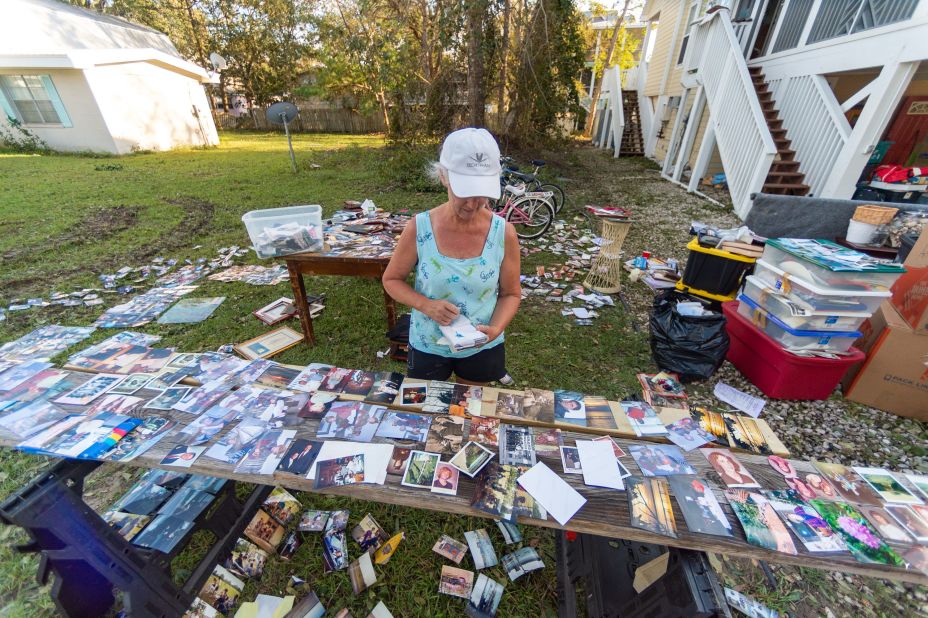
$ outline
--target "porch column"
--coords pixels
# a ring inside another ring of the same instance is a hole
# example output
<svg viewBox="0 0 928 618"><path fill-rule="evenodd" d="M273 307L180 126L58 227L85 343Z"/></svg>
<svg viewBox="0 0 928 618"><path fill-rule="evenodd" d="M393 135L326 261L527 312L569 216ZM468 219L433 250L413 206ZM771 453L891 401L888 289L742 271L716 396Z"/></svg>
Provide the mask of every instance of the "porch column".
<svg viewBox="0 0 928 618"><path fill-rule="evenodd" d="M674 162L674 158L677 154L674 150L674 146L677 142L677 137L680 133L686 105L688 102L691 89L687 88L683 92L677 108L672 132L667 147L667 151L664 159L662 163L662 174L667 175L670 173Z"/></svg>
<svg viewBox="0 0 928 618"><path fill-rule="evenodd" d="M683 169L690 156L697 131L701 122L704 106L706 99L703 87L701 83L697 88L679 149L677 159L672 176L674 180L679 181L682 175Z"/></svg>
<svg viewBox="0 0 928 618"><path fill-rule="evenodd" d="M715 131L715 125L710 120L707 124L694 166L692 171L690 180L687 187L688 191L693 192L698 189L701 178L704 177L716 146Z"/></svg>

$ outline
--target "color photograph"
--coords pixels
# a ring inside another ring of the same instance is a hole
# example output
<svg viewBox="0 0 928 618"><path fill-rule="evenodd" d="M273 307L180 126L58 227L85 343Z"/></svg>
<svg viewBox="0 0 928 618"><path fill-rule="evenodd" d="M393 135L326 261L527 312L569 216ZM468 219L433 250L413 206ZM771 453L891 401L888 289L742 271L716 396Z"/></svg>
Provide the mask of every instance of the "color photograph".
<svg viewBox="0 0 928 618"><path fill-rule="evenodd" d="M262 510L258 510L244 531L244 535L260 548L269 554L276 553L277 548L283 539L285 532L284 528L277 523L273 518Z"/></svg>
<svg viewBox="0 0 928 618"><path fill-rule="evenodd" d="M376 437L419 442L425 442L432 419L431 415L405 412L388 411L383 417L376 432Z"/></svg>
<svg viewBox="0 0 928 618"><path fill-rule="evenodd" d="M873 506L861 505L858 509L884 540L888 543L894 543L908 545L913 544L913 538L899 522L883 508Z"/></svg>
<svg viewBox="0 0 928 618"><path fill-rule="evenodd" d="M843 465L812 460L813 465L821 474L824 479L829 482L843 499L853 503L875 506L882 506L883 501L868 483L858 475L856 471Z"/></svg>
<svg viewBox="0 0 928 618"><path fill-rule="evenodd" d="M466 443L447 463L468 476L472 478L494 457L495 453L474 441Z"/></svg>
<svg viewBox="0 0 928 618"><path fill-rule="evenodd" d="M582 474L582 468L577 447L567 446L560 446L560 454L562 466L565 473L570 474Z"/></svg>
<svg viewBox="0 0 928 618"><path fill-rule="evenodd" d="M775 511L808 551L814 553L837 552L847 551L845 544L839 534L835 532L813 507L802 499L795 490L769 490L762 493L768 500Z"/></svg>
<svg viewBox="0 0 928 618"><path fill-rule="evenodd" d="M666 426L668 439L675 444L684 450L689 451L714 441L714 436L703 430L696 421L689 417L684 417Z"/></svg>
<svg viewBox="0 0 928 618"><path fill-rule="evenodd" d="M539 427L534 433L534 444L536 455L550 457L558 457L560 453L560 448L563 444L563 437L560 429L541 430Z"/></svg>
<svg viewBox="0 0 928 618"><path fill-rule="evenodd" d="M480 570L498 565L498 559L488 534L486 530L482 528L476 530L464 532L464 536L476 569Z"/></svg>
<svg viewBox="0 0 928 618"><path fill-rule="evenodd" d="M498 449L499 443L499 433L500 421L494 418L474 417L471 421L469 432L469 439L483 445L491 448Z"/></svg>
<svg viewBox="0 0 928 618"><path fill-rule="evenodd" d="M759 488L760 484L756 480L732 452L726 449L715 449L705 448L700 450L721 479L722 483L728 487L737 488Z"/></svg>
<svg viewBox="0 0 928 618"><path fill-rule="evenodd" d="M350 485L364 482L364 454L358 454L329 460L317 461L314 488L320 489Z"/></svg>
<svg viewBox="0 0 928 618"><path fill-rule="evenodd" d="M362 551L373 554L389 537L383 529L369 512L352 530L351 535L355 542L357 542Z"/></svg>
<svg viewBox="0 0 928 618"><path fill-rule="evenodd" d="M298 524L298 530L301 532L322 532L329 520L330 512L326 511L311 510L303 513Z"/></svg>
<svg viewBox="0 0 928 618"><path fill-rule="evenodd" d="M412 449L397 447L394 448L387 466L387 474L398 476L402 476L405 471L407 462L412 452Z"/></svg>
<svg viewBox="0 0 928 618"><path fill-rule="evenodd" d="M759 547L784 553L796 555L797 551L788 530L777 514L770 502L761 494L737 489L728 489L725 493L729 503L743 527L748 542Z"/></svg>
<svg viewBox="0 0 928 618"><path fill-rule="evenodd" d="M502 565L509 577L510 581L515 581L520 577L532 571L544 568L544 564L538 554L536 549L532 547L522 547L511 553L503 556L502 561Z"/></svg>
<svg viewBox="0 0 928 618"><path fill-rule="evenodd" d="M645 476L696 475L696 470L686 462L685 455L677 446L655 444L646 446L640 445L630 445L629 451Z"/></svg>
<svg viewBox="0 0 928 618"><path fill-rule="evenodd" d="M833 530L841 535L849 551L859 562L873 564L882 564L902 567L905 563L898 553L883 541L863 515L850 504L843 502L833 502L817 499L811 501L811 505L817 510Z"/></svg>
<svg viewBox="0 0 928 618"><path fill-rule="evenodd" d="M472 593L465 612L468 616L481 618L495 616L504 591L504 587L494 580L489 578L480 572L477 576L477 580L473 587Z"/></svg>
<svg viewBox="0 0 928 618"><path fill-rule="evenodd" d="M222 614L229 614L235 605L238 598L245 585L242 581L222 566L217 565L197 596Z"/></svg>
<svg viewBox="0 0 928 618"><path fill-rule="evenodd" d="M925 520L911 507L900 505L886 505L885 509L904 527L906 531L920 543L924 543L928 542L928 521Z"/></svg>
<svg viewBox="0 0 928 618"><path fill-rule="evenodd" d="M438 462L436 466L431 488L432 493L448 495L456 495L457 493L460 472L458 468L446 462Z"/></svg>
<svg viewBox="0 0 928 618"><path fill-rule="evenodd" d="M732 537L732 526L708 483L701 478L686 476L670 476L666 477L672 493L676 500L684 517L688 530L692 532L728 537Z"/></svg>
<svg viewBox="0 0 928 618"><path fill-rule="evenodd" d="M458 564L459 564L469 549L466 544L456 540L448 536L443 534L436 542L432 549L436 553Z"/></svg>
<svg viewBox="0 0 928 618"><path fill-rule="evenodd" d="M287 526L299 513L301 509L301 504L298 499L285 489L281 487L276 487L262 504L261 508L283 526Z"/></svg>
<svg viewBox="0 0 928 618"><path fill-rule="evenodd" d="M440 460L440 455L422 451L412 451L410 455L402 481L402 485L417 488L431 489L431 485L433 480L436 468Z"/></svg>
<svg viewBox="0 0 928 618"><path fill-rule="evenodd" d="M905 488L894 475L885 469L864 467L854 467L854 469L885 502L899 504L923 504L922 499Z"/></svg>
<svg viewBox="0 0 928 618"><path fill-rule="evenodd" d="M231 554L227 559L224 566L233 573L238 576L248 578L260 577L264 570L268 558L268 554L256 545L244 538L239 538L236 542Z"/></svg>
<svg viewBox="0 0 928 618"><path fill-rule="evenodd" d="M462 447L464 428L464 418L460 417L444 415L445 416L433 416L426 439L425 450L430 452L450 455L458 451Z"/></svg>
<svg viewBox="0 0 928 618"><path fill-rule="evenodd" d="M446 565L441 568L439 591L441 593L466 599L470 599L473 584L474 572Z"/></svg>
<svg viewBox="0 0 928 618"><path fill-rule="evenodd" d="M658 478L629 476L626 480L631 526L661 535L676 538L676 526L671 503L669 489L666 479Z"/></svg>

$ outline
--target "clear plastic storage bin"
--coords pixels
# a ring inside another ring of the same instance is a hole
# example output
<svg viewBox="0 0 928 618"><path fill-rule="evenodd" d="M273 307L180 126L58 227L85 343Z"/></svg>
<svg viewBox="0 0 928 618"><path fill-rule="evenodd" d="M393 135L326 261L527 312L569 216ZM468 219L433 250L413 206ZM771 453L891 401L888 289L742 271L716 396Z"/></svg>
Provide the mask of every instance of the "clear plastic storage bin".
<svg viewBox="0 0 928 618"><path fill-rule="evenodd" d="M297 206L251 211L242 216L242 220L245 225L256 253L261 258L271 258L296 253L321 251L323 247L322 207L318 205Z"/></svg>
<svg viewBox="0 0 928 618"><path fill-rule="evenodd" d="M786 349L792 351L815 350L836 353L843 353L849 350L854 342L863 334L858 331L822 331L793 329L765 310L748 297L740 294L739 299L738 313L753 323L762 331Z"/></svg>
<svg viewBox="0 0 928 618"><path fill-rule="evenodd" d="M869 290L833 288L817 285L799 277L787 274L782 269L768 263L760 258L756 263L754 276L770 287L784 294L792 300L804 302L815 310L828 313L837 311L864 312L871 314L876 311L884 300L893 296L889 290Z"/></svg>
<svg viewBox="0 0 928 618"><path fill-rule="evenodd" d="M871 314L865 311L819 311L806 302L794 296L784 294L769 286L753 274L745 279L743 294L791 328L801 330L834 331L855 331Z"/></svg>
<svg viewBox="0 0 928 618"><path fill-rule="evenodd" d="M880 291L889 290L897 278L906 271L902 265L883 262L865 254L846 248L826 240L786 239L768 239L761 259L767 263L822 288L834 288L850 293L856 293L860 291Z"/></svg>

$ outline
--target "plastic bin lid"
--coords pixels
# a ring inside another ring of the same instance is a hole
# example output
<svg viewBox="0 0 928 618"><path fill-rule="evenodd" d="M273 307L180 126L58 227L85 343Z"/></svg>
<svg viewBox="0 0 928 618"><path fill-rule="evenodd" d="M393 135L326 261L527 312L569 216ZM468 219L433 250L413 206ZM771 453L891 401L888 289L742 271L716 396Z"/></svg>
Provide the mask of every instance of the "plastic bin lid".
<svg viewBox="0 0 928 618"><path fill-rule="evenodd" d="M688 250L707 254L728 259L746 263L754 263L757 258L745 256L716 248L703 247L698 241L698 237L694 237L686 246Z"/></svg>
<svg viewBox="0 0 928 618"><path fill-rule="evenodd" d="M789 296L781 291L771 287L765 282L755 275L749 275L746 280L770 295L778 298L784 303L795 305L799 305L805 313L802 317L824 316L829 317L833 316L837 317L864 318L872 316L871 312L863 311L819 310L815 309L806 303L796 300L790 299Z"/></svg>
<svg viewBox="0 0 928 618"><path fill-rule="evenodd" d="M856 339L862 336L862 333L858 331L829 331L799 330L791 328L775 316L771 314L751 299L742 294L738 298L738 302L743 302L752 308L761 312L765 318L793 336L804 337L812 337L819 338L826 337L830 338L849 337Z"/></svg>
<svg viewBox="0 0 928 618"><path fill-rule="evenodd" d="M780 239L768 239L767 244L775 247L796 257L831 271L836 272L895 273L902 274L907 270L901 265L882 262L868 255L842 246L830 241L824 240L778 238Z"/></svg>
<svg viewBox="0 0 928 618"><path fill-rule="evenodd" d="M783 270L762 259L758 259L757 264L770 270L777 275L799 283L803 287L818 295L827 296L839 296L872 297L889 298L893 295L888 289L880 290L853 290L845 288L833 288L820 286L796 275L788 274Z"/></svg>

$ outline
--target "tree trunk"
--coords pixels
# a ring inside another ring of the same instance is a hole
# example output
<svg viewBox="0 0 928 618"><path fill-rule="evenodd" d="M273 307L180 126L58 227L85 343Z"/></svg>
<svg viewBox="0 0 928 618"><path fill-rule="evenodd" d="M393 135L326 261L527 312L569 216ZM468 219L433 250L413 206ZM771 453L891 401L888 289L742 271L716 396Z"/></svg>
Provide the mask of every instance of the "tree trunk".
<svg viewBox="0 0 928 618"><path fill-rule="evenodd" d="M501 129L503 125L504 103L504 98L507 74L507 66L509 35L510 9L510 0L504 0L503 19L503 26L501 50L501 56L500 79L498 86L497 99L497 117L498 129Z"/></svg>
<svg viewBox="0 0 928 618"><path fill-rule="evenodd" d="M622 12L617 18L612 35L605 57L603 72L610 67L613 53L621 30L624 23L624 19L632 0L625 0L623 6ZM586 121L584 131L584 136L590 136L595 116L596 107L601 93L602 85L602 75L596 82L592 93L589 112ZM595 69L595 58L594 60L594 71Z"/></svg>
<svg viewBox="0 0 928 618"><path fill-rule="evenodd" d="M380 103L383 117L386 129L386 133L389 135L391 132L391 124L390 122L388 106L385 94L383 90L382 90L377 94L377 98Z"/></svg>
<svg viewBox="0 0 928 618"><path fill-rule="evenodd" d="M467 12L468 43L467 47L468 51L467 87L468 93L468 122L469 126L482 127L485 123L486 84L485 75L485 57L483 48L484 38L484 20L486 16L488 7L488 0L469 0Z"/></svg>

